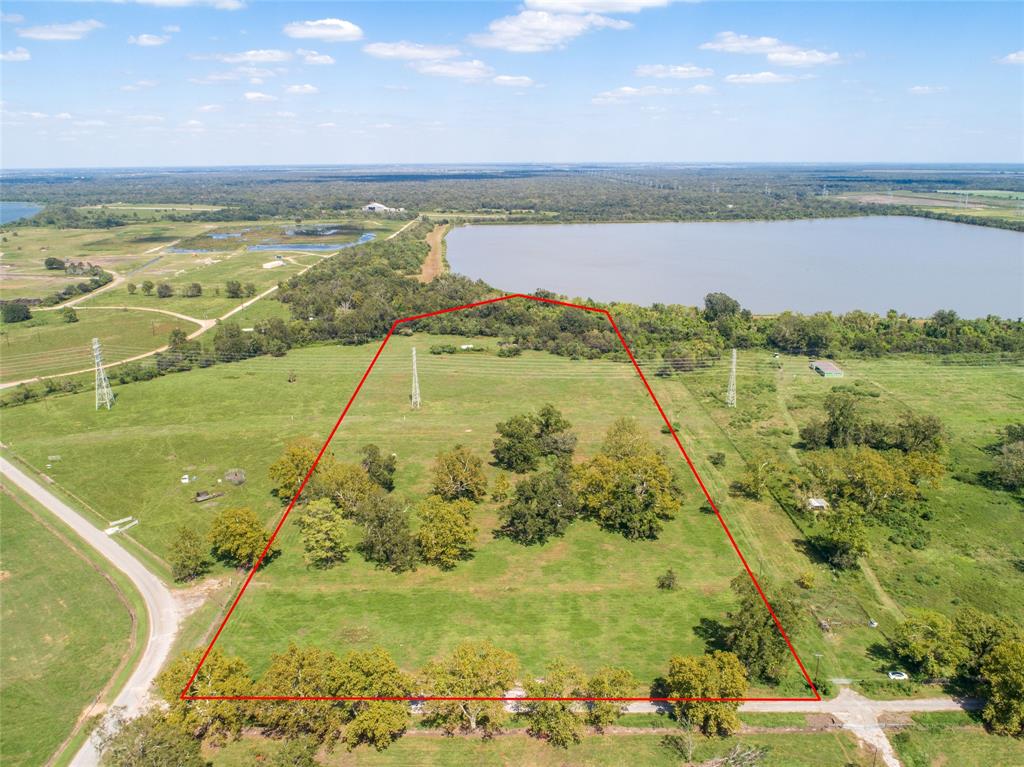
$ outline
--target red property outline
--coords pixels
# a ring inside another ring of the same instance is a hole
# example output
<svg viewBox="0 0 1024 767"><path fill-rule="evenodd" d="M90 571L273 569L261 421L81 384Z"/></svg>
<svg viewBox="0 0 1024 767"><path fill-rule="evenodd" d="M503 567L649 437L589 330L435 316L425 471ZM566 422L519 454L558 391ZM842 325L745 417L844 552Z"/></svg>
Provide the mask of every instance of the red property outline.
<svg viewBox="0 0 1024 767"><path fill-rule="evenodd" d="M611 314L608 310L525 294L514 293L463 305L395 320L362 376L301 484L288 505L259 557L255 562L206 650L179 696L181 700L212 700L347 701L405 701L414 702L430 700L541 701L681 702L687 701L732 702L818 701L822 699L793 645L716 505ZM572 697L537 697L381 696L191 695L187 694L228 621L301 494L388 342L400 324L505 301L518 298L603 314L608 320L708 502L797 664L805 680L814 693L813 697L678 698L662 697L620 697L598 698Z"/></svg>

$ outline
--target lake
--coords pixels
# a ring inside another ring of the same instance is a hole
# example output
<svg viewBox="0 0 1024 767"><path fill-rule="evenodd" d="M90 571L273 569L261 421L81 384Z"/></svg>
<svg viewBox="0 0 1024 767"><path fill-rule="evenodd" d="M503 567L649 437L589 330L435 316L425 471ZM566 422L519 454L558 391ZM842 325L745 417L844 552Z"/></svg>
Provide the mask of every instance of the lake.
<svg viewBox="0 0 1024 767"><path fill-rule="evenodd" d="M657 302L701 305L707 292L724 291L756 313L866 310L884 314L890 308L915 316L929 316L939 308L951 308L967 318L993 314L1014 318L1024 315L1024 233L913 217L876 216L868 217L770 222L537 225L481 225L457 228L448 234L446 256L453 270L511 292L530 292L542 288L570 296L648 304Z"/></svg>
<svg viewBox="0 0 1024 767"><path fill-rule="evenodd" d="M42 210L42 206L30 203L20 202L12 202L0 201L0 225L4 224L32 216Z"/></svg>

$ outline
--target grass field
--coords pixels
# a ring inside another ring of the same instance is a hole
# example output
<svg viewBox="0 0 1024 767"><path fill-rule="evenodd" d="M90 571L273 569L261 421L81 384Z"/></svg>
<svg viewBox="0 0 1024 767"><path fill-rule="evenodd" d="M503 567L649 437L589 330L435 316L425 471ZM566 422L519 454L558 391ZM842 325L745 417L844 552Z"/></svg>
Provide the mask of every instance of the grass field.
<svg viewBox="0 0 1024 767"><path fill-rule="evenodd" d="M809 593L815 617L829 619L836 629L827 636L822 664L831 675L881 681L885 664L867 653L911 607L951 611L966 604L1024 623L1024 602L1017 563L1024 557L1024 541L1019 534L1022 510L1021 497L986 486L977 476L992 464L988 450L1001 426L1019 418L1024 397L1024 368L1019 364L943 364L939 361L896 358L839 361L847 374L842 380L825 380L807 370L806 362L796 358L771 359L766 353L749 352L739 355L739 407L731 414L721 408L723 371L700 372L687 377L685 383L731 443L746 455L771 454L793 466L802 458L795 447L798 426L821 414L823 399L833 386L860 384L880 396L864 398L866 410L879 418L894 418L906 408L938 416L949 430L948 476L926 494L931 543L919 551L890 542L884 528L872 528L872 553L861 572L833 580L825 570L818 570L818 586ZM833 667L828 656L834 654L846 659L838 668ZM865 626L869 616L880 622L879 631ZM754 532L754 547L763 533Z"/></svg>
<svg viewBox="0 0 1024 767"><path fill-rule="evenodd" d="M0 569L3 632L0 636L0 717L3 723L3 735L0 739L0 762L10 765L43 765L71 732L76 722L115 673L128 646L133 623L129 610L130 598L118 590L101 572L94 556L86 551L40 508L14 488L0 492L0 529L3 539Z"/></svg>
<svg viewBox="0 0 1024 767"><path fill-rule="evenodd" d="M211 228L211 224L153 222L106 229L58 229L47 227L22 227L6 230L2 236L0 263L0 299L41 298L82 280L59 271L46 270L43 263L48 256L64 260L85 261L125 275L152 260L161 246Z"/></svg>
<svg viewBox="0 0 1024 767"><path fill-rule="evenodd" d="M60 311L34 311L31 320L20 323L0 325L0 381L24 380L36 376L62 374L90 367L93 361L91 343L93 338L100 338L105 362L111 362L128 358L162 346L173 329L179 328L189 333L198 328L195 324L155 312L110 309L98 310L81 308L76 313L80 321L73 323L64 322Z"/></svg>
<svg viewBox="0 0 1024 767"><path fill-rule="evenodd" d="M682 764L681 759L661 745L662 735L630 734L585 737L582 743L563 750L521 734L509 734L487 741L475 738L406 735L383 753L364 748L349 753L341 746L322 759L322 764L331 767L504 767L508 765L529 765L533 767L648 767L675 767ZM832 733L783 734L758 734L728 740L700 739L694 755L697 762L726 754L738 742L769 747L764 767L868 767L872 758L858 747L850 733L839 731ZM279 748L279 742L247 738L206 754L216 767L240 767L264 761Z"/></svg>
<svg viewBox="0 0 1024 767"><path fill-rule="evenodd" d="M809 570L816 573L816 586L803 594L809 626L797 635L796 645L810 670L872 684L884 680L885 662L871 653L910 606L950 610L967 603L1021 620L1024 613L1014 562L1024 557L1019 528L1020 500L976 482L997 428L1012 419L1024 397L1020 366L956 366L909 358L842 361L849 383L884 386L870 405L893 415L906 405L941 416L951 431L952 474L928 495L933 543L922 551L896 546L877 529L865 571L836 578L803 552L801 518L791 519L773 502L732 497L727 490L753 454L774 451L784 461L797 461L796 426L816 414L834 382L813 375L804 360L744 351L740 356L738 409L723 408L726 371L719 367L685 376L651 381L750 564L778 586ZM700 499L692 478L684 481L687 510L657 543L629 543L581 523L565 538L536 551L486 538L494 520L494 507L481 506L478 557L445 575L427 567L401 577L371 569L358 557L326 573L305 570L294 530L286 524L280 542L283 554L257 577L222 638L223 648L245 654L258 668L291 637L340 647L365 646L384 640L403 664L413 668L468 630L500 639L533 670L565 646L587 668L606 662L625 663L646 681L662 670L668 654L702 647L692 628L700 617L719 618L728 605L725 583L739 568L712 516L699 513ZM6 411L5 432L15 452L38 467L55 451L64 457L47 472L109 520L133 513L143 521L132 537L162 558L178 524L205 529L215 507L249 504L270 524L282 507L269 493L265 470L294 435L323 438L375 349L369 347L306 347L279 359L262 358L118 388L119 404L110 412L94 413L89 392ZM431 355L423 351L444 338L398 338L384 355L332 446L339 458L350 459L369 440L399 454L398 492L415 495L426 489L426 465L435 452L460 440L482 454L490 446L495 421L550 400L561 406L581 435L581 454L590 453L611 415L636 414L664 446L657 419L631 369L617 363L573 361L533 352L507 361L489 354ZM420 348L420 375L426 406L418 414L407 411L409 345ZM683 589L669 596L653 590L653 579L670 564L681 576ZM247 469L249 481L239 488L216 484L225 470L237 466ZM190 503L194 490L218 488L228 493L213 506ZM799 679L792 673L778 691L800 695ZM457 610L465 625L454 628L436 619ZM190 635L200 638L213 619L206 613ZM113 479L101 471L108 464L131 467ZM197 486L177 482L185 471L200 476ZM823 616L834 626L826 635L813 626ZM712 466L709 455L724 452L725 465Z"/></svg>
<svg viewBox="0 0 1024 767"><path fill-rule="evenodd" d="M309 571L303 563L295 529L287 524L280 540L282 555L257 581L222 638L226 649L244 654L260 670L290 637L338 648L384 644L410 669L467 636L489 636L517 653L532 673L557 655L565 655L592 669L614 661L629 666L647 685L675 652L699 652L703 641L692 632L701 617L721 618L729 602L727 583L740 567L714 517L699 512L699 499L690 487L685 513L668 525L660 541L632 543L581 522L564 539L537 550L490 539L497 520L493 505L478 508L478 555L449 574L428 567L400 576L373 569L357 557L333 571ZM258 360L121 388L118 406L103 419L82 410L82 397L55 399L47 438L32 437L26 409L13 410L6 430L15 449L35 463L59 443L62 459L49 472L99 509L122 516L127 488L89 481L89 464L121 454L133 467L132 511L143 521L132 536L162 557L179 523L205 529L214 507L188 502L195 489L213 486L226 469L241 465L250 475L242 488L219 486L229 493L217 505L252 504L269 523L282 510L270 494L265 472L287 438L300 435L323 438L366 362L370 350L332 347L297 351L283 360ZM531 353L508 361L488 355L435 356L421 353L421 380L427 403L418 414L407 411L409 339L399 337L384 354L333 446L340 459L356 459L358 448L371 441L399 453L399 490L417 498L427 490L427 467L437 451L462 441L482 455L491 445L494 422L548 399L559 404L577 429L583 454L591 453L615 415L638 415L653 438L669 446L645 392L629 367L609 362L581 363ZM655 589L655 578L671 565L680 575L680 590L666 594ZM464 620L456 624L437 619L458 604ZM186 471L200 476L199 485L182 486L177 480ZM441 338L417 338L421 351ZM296 372L296 383L287 384L288 370Z"/></svg>
<svg viewBox="0 0 1024 767"><path fill-rule="evenodd" d="M987 733L982 726L970 719L967 715L958 712L946 714L919 714L913 716L913 725L900 730L892 738L893 745L905 767L934 767L938 765L995 765L1008 767L1024 764L1024 741L1018 738L998 737Z"/></svg>
<svg viewBox="0 0 1024 767"><path fill-rule="evenodd" d="M915 192L907 191L877 192L847 195L846 199L883 205L907 205L936 214L951 215L961 214L1010 222L1024 222L1024 209L1020 205L1021 193L996 190L972 190L967 197L961 192Z"/></svg>

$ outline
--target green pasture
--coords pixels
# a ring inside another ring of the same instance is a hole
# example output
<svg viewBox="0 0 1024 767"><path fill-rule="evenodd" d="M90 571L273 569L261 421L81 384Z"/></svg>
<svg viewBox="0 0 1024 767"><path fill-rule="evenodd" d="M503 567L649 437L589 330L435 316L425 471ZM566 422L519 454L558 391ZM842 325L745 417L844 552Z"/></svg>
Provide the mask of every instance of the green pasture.
<svg viewBox="0 0 1024 767"><path fill-rule="evenodd" d="M0 559L0 613L4 630L0 634L0 718L4 724L0 743L0 760L6 765L44 765L70 734L74 726L114 674L129 646L132 623L128 605L110 580L103 576L98 558L78 543L72 534L20 491L10 488L0 494L0 532L4 541Z"/></svg>
<svg viewBox="0 0 1024 767"><path fill-rule="evenodd" d="M93 338L100 338L105 362L112 362L146 352L164 345L170 332L177 327L189 333L197 329L198 325L163 314L141 311L79 307L76 311L78 322L70 323L64 321L60 310L46 311L36 309L29 321L0 325L0 382L23 380L38 376L59 375L89 368L93 363L91 343Z"/></svg>
<svg viewBox="0 0 1024 767"><path fill-rule="evenodd" d="M586 735L581 743L564 750L552 747L543 741L516 733L485 740L478 738L407 735L382 752L363 747L351 752L341 747L321 756L320 762L327 767L433 767L503 767L507 765L529 765L535 767L621 767L636 765L655 767L677 767L683 760L661 744L663 734L631 734ZM760 734L728 739L698 739L694 756L697 763L727 754L737 743L769 747L764 767L866 767L872 764L871 755L859 747L850 733L838 731L826 733L798 733ZM282 742L247 736L221 749L211 749L206 753L216 767L239 767L265 761L279 749Z"/></svg>
<svg viewBox="0 0 1024 767"><path fill-rule="evenodd" d="M1024 764L1024 742L1020 738L1000 737L987 733L981 725L971 720L967 715L958 712L949 714L919 714L913 716L913 725L899 730L891 738L894 748L905 767L933 767L937 765L1002 765L1010 766Z"/></svg>

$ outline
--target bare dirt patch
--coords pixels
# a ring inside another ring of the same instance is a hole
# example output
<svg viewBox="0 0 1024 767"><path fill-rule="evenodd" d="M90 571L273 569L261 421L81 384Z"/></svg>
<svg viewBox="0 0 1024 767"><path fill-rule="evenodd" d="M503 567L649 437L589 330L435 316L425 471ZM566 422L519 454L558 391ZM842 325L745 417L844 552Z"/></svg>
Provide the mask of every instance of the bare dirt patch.
<svg viewBox="0 0 1024 767"><path fill-rule="evenodd" d="M441 224L436 226L425 238L430 248L428 255L422 266L419 281L425 283L430 282L444 271L444 265L442 256L443 240L447 230L447 225Z"/></svg>

